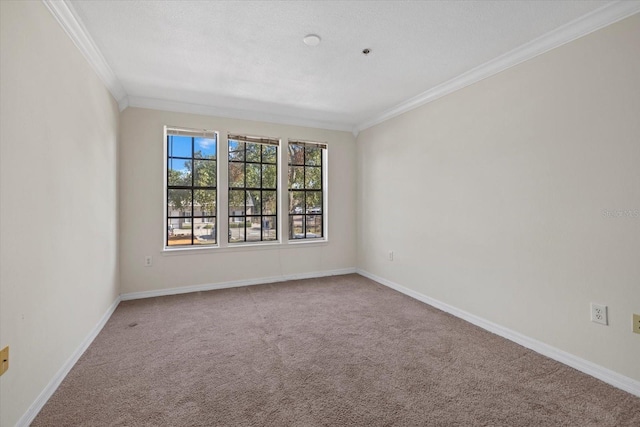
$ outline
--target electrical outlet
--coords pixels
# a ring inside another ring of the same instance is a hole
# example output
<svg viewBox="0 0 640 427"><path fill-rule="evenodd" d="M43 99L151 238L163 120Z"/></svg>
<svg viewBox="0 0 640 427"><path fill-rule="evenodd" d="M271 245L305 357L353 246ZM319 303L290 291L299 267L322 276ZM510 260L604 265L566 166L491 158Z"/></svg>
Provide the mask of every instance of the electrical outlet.
<svg viewBox="0 0 640 427"><path fill-rule="evenodd" d="M607 306L593 303L591 303L591 321L599 324L608 325Z"/></svg>
<svg viewBox="0 0 640 427"><path fill-rule="evenodd" d="M639 334L640 334L640 314L633 314L633 332Z"/></svg>
<svg viewBox="0 0 640 427"><path fill-rule="evenodd" d="M388 259L389 261L393 261L394 257L394 253L393 251L389 251L388 255Z"/></svg>
<svg viewBox="0 0 640 427"><path fill-rule="evenodd" d="M144 262L144 266L147 267L149 267L153 265L153 260L152 256L145 256Z"/></svg>
<svg viewBox="0 0 640 427"><path fill-rule="evenodd" d="M4 374L9 368L9 345L1 350L0 351L0 375Z"/></svg>

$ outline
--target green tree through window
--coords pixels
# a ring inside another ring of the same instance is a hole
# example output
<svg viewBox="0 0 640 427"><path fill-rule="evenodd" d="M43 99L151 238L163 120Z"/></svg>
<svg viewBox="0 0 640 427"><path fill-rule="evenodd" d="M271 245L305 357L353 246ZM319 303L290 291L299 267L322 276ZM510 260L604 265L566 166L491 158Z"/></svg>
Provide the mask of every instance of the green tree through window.
<svg viewBox="0 0 640 427"><path fill-rule="evenodd" d="M274 139L253 137L238 135L229 135L228 140L229 153L228 158L228 169L229 191L228 195L229 235L229 243L267 241L274 241L278 240L277 211L278 178L277 174L278 152L279 141Z"/></svg>
<svg viewBox="0 0 640 427"><path fill-rule="evenodd" d="M324 196L323 179L323 154L326 149L326 144L303 141L290 140L288 147L288 176L289 204L288 208L289 214L289 239L311 239L324 237L324 213L323 200Z"/></svg>

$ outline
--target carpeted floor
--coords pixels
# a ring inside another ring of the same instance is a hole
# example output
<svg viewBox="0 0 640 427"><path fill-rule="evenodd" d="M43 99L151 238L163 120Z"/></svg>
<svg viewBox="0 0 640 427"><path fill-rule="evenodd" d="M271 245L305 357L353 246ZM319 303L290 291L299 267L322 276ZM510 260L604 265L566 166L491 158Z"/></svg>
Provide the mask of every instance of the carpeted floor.
<svg viewBox="0 0 640 427"><path fill-rule="evenodd" d="M31 425L35 426L510 426L640 426L640 399L360 276L349 275L122 302L105 327Z"/></svg>

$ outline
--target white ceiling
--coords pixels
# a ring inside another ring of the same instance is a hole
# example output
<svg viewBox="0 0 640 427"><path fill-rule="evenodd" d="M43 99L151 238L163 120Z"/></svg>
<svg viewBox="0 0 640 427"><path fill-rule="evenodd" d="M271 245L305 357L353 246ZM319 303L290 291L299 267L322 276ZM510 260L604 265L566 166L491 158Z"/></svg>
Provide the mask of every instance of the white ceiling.
<svg viewBox="0 0 640 427"><path fill-rule="evenodd" d="M440 87L469 71L516 51L545 35L594 11L601 13L611 1L303 1L87 1L73 0L66 3L106 61L124 91L130 105L164 105L175 109L211 111L226 116L315 125L328 128L356 130L402 109L405 101ZM306 46L301 39L309 33L319 34L323 41L316 47ZM364 48L372 49L368 57L360 53Z"/></svg>

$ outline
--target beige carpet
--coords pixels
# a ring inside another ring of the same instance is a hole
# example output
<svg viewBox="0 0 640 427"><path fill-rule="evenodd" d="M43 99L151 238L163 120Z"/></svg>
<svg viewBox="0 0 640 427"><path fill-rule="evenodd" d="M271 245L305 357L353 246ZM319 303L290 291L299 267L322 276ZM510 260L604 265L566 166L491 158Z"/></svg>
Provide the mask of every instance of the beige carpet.
<svg viewBox="0 0 640 427"><path fill-rule="evenodd" d="M33 426L520 426L640 426L640 399L360 276L342 276L122 302L110 320L35 420Z"/></svg>

